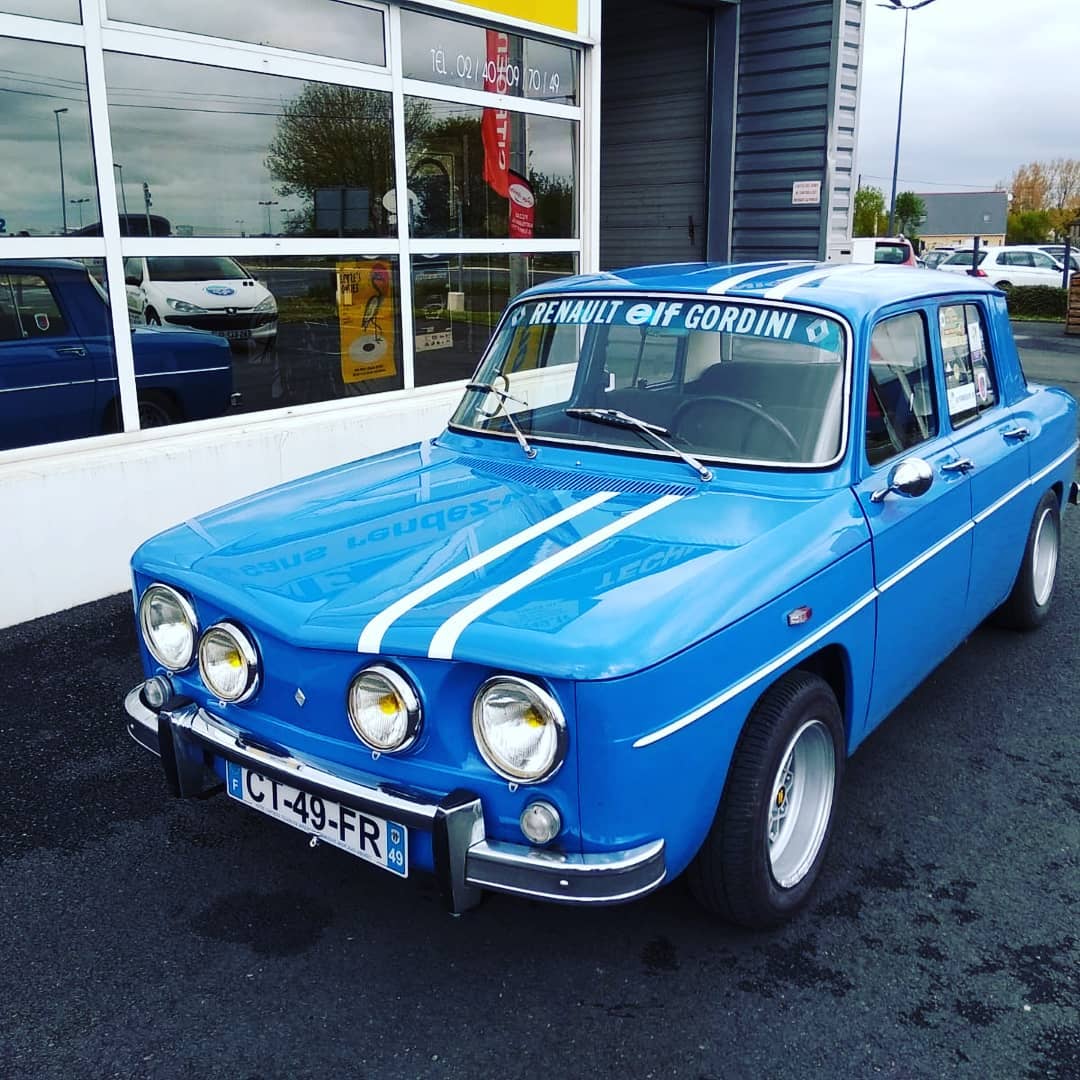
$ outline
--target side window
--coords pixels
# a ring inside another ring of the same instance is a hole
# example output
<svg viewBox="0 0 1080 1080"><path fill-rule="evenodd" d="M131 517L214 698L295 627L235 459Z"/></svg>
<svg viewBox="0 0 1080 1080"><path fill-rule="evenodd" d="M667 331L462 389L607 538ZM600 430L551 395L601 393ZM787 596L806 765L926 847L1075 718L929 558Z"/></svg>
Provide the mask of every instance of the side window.
<svg viewBox="0 0 1080 1080"><path fill-rule="evenodd" d="M125 281L127 285L137 286L141 284L142 277L141 268L141 260L137 258L127 258L124 262L124 269Z"/></svg>
<svg viewBox="0 0 1080 1080"><path fill-rule="evenodd" d="M628 388L647 389L660 385L670 385L674 379L682 336L657 328L612 325L608 332L605 357L605 369L613 383L608 389L621 389Z"/></svg>
<svg viewBox="0 0 1080 1080"><path fill-rule="evenodd" d="M1035 267L1047 269L1056 269L1056 264L1047 254L1035 252L1030 254L1030 258L1032 259L1032 263Z"/></svg>
<svg viewBox="0 0 1080 1080"><path fill-rule="evenodd" d="M0 342L21 340L23 336L16 311L14 296L9 277L5 274L0 274Z"/></svg>
<svg viewBox="0 0 1080 1080"><path fill-rule="evenodd" d="M937 435L938 425L926 324L921 313L913 312L884 320L876 326L872 334L867 405L866 453L870 463L876 465Z"/></svg>
<svg viewBox="0 0 1080 1080"><path fill-rule="evenodd" d="M982 412L996 405L996 394L987 347L982 310L975 304L943 306L939 311L939 323L949 411L953 426L957 427L975 418Z"/></svg>
<svg viewBox="0 0 1080 1080"><path fill-rule="evenodd" d="M67 327L53 294L45 280L37 275L12 274L7 278L0 303L0 324L8 323L4 310L10 307L8 314L14 314L14 327L7 325L6 330L14 330L12 337L21 339L63 336L67 333ZM0 334L6 334L5 329L0 329Z"/></svg>

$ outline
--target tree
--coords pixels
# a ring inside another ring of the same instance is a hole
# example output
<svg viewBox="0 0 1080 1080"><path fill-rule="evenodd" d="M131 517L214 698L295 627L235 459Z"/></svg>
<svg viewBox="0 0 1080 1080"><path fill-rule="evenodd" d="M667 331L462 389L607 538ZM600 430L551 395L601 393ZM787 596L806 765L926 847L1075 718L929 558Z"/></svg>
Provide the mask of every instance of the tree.
<svg viewBox="0 0 1080 1080"><path fill-rule="evenodd" d="M884 196L881 190L875 187L860 187L856 192L854 202L854 218L853 235L859 237L876 236L884 231L886 221Z"/></svg>
<svg viewBox="0 0 1080 1080"><path fill-rule="evenodd" d="M897 232L905 235L912 240L917 239L917 229L926 220L927 214L925 202L914 192L906 191L898 194L894 206L894 215Z"/></svg>
<svg viewBox="0 0 1080 1080"><path fill-rule="evenodd" d="M1044 210L1021 210L1009 212L1006 240L1010 244L1029 244L1042 243L1049 239L1053 229L1051 212Z"/></svg>
<svg viewBox="0 0 1080 1080"><path fill-rule="evenodd" d="M1050 180L1046 169L1042 162L1032 162L1021 166L1015 171L1009 185L1011 196L1010 210L1017 212L1042 210L1048 207Z"/></svg>

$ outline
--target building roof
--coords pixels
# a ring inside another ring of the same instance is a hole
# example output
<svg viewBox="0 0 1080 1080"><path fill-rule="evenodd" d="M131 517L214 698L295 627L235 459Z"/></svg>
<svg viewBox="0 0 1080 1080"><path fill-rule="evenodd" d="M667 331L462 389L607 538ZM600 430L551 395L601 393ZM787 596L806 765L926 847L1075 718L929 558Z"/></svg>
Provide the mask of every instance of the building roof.
<svg viewBox="0 0 1080 1080"><path fill-rule="evenodd" d="M1006 191L987 191L983 192L939 193L918 193L918 197L925 203L927 215L926 219L918 228L919 234L925 236L961 235L992 235L1003 234L1007 231L1008 197Z"/></svg>
<svg viewBox="0 0 1080 1080"><path fill-rule="evenodd" d="M982 279L930 270L873 264L776 261L738 264L696 263L640 266L617 271L559 279L528 290L516 299L576 293L691 293L705 297L792 301L826 308L856 319L873 313L885 305L935 296L993 291Z"/></svg>

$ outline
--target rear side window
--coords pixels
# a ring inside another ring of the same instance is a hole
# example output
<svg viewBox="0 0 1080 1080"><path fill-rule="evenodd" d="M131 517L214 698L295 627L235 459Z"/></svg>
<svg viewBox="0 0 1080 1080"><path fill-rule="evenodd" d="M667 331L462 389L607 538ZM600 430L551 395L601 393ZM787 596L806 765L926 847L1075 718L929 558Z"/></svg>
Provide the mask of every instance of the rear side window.
<svg viewBox="0 0 1080 1080"><path fill-rule="evenodd" d="M51 289L44 279L36 275L0 275L0 340L18 340L62 336L67 333L67 327Z"/></svg>
<svg viewBox="0 0 1080 1080"><path fill-rule="evenodd" d="M939 323L949 412L953 426L957 427L974 419L982 412L996 405L997 399L988 350L982 310L975 304L944 305L939 311Z"/></svg>
<svg viewBox="0 0 1080 1080"><path fill-rule="evenodd" d="M956 252L945 261L949 266L958 265L972 265L973 261L975 265L981 265L986 256L985 251L980 250L973 260L973 255L972 251Z"/></svg>
<svg viewBox="0 0 1080 1080"><path fill-rule="evenodd" d="M878 243L875 249L875 263L898 264L906 263L908 257L908 248L902 244L884 244Z"/></svg>
<svg viewBox="0 0 1080 1080"><path fill-rule="evenodd" d="M867 410L866 452L869 463L876 465L938 435L938 423L926 323L921 313L912 312L884 320L875 327L871 340Z"/></svg>
<svg viewBox="0 0 1080 1080"><path fill-rule="evenodd" d="M657 328L613 325L608 332L605 366L609 379L611 389L637 388L642 389L673 383L681 340L680 335Z"/></svg>

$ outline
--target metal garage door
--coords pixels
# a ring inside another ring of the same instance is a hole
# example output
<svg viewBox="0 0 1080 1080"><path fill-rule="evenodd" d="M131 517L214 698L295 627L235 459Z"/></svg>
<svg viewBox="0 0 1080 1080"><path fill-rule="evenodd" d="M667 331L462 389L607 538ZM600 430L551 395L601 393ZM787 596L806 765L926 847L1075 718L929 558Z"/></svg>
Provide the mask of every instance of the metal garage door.
<svg viewBox="0 0 1080 1080"><path fill-rule="evenodd" d="M710 18L706 11L640 0L606 0L603 7L600 193L600 266L606 268L645 263L703 259L705 255Z"/></svg>

